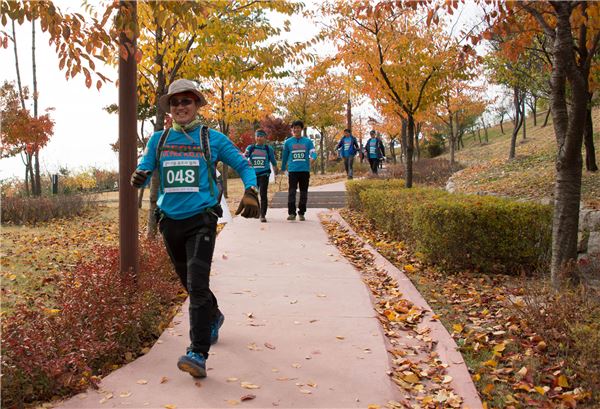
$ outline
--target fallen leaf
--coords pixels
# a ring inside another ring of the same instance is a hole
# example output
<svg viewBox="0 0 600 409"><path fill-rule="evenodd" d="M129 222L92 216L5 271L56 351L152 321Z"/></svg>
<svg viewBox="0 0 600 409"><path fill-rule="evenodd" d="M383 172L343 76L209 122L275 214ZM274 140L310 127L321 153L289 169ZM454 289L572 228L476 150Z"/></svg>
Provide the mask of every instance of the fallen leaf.
<svg viewBox="0 0 600 409"><path fill-rule="evenodd" d="M453 379L452 376L449 375L445 375L442 381L443 384L446 384L452 382Z"/></svg>
<svg viewBox="0 0 600 409"><path fill-rule="evenodd" d="M338 335L338 336L335 337L340 340L344 340L346 338L343 336Z"/></svg>
<svg viewBox="0 0 600 409"><path fill-rule="evenodd" d="M163 376L160 381L161 384L163 384L167 382L168 382L168 378L165 376Z"/></svg>
<svg viewBox="0 0 600 409"><path fill-rule="evenodd" d="M249 382L241 382L241 387L247 389L258 389L261 387L258 385L256 385Z"/></svg>
<svg viewBox="0 0 600 409"><path fill-rule="evenodd" d="M230 377L225 381L230 382L237 382L239 379L235 377Z"/></svg>
<svg viewBox="0 0 600 409"><path fill-rule="evenodd" d="M225 401L230 405L235 406L233 405L237 405L241 402L240 401L232 399L227 400Z"/></svg>
<svg viewBox="0 0 600 409"><path fill-rule="evenodd" d="M267 342L265 342L264 345L266 347L273 350L277 348L273 345Z"/></svg>
<svg viewBox="0 0 600 409"><path fill-rule="evenodd" d="M369 409L380 409L380 405L376 404L370 404L366 407Z"/></svg>
<svg viewBox="0 0 600 409"><path fill-rule="evenodd" d="M222 259L227 260L228 258L228 257L224 252L222 255Z"/></svg>
<svg viewBox="0 0 600 409"><path fill-rule="evenodd" d="M300 389L300 393L301 392L305 394L312 394L312 391L311 391L307 389Z"/></svg>
<svg viewBox="0 0 600 409"><path fill-rule="evenodd" d="M302 365L298 363L294 363L293 362L292 367L296 368L300 368L301 366Z"/></svg>
<svg viewBox="0 0 600 409"><path fill-rule="evenodd" d="M243 396L239 399L243 402L244 401L251 400L256 398L256 395L252 394L248 394Z"/></svg>
<svg viewBox="0 0 600 409"><path fill-rule="evenodd" d="M148 383L148 381L144 379L141 379L139 380L135 383L142 385L144 385Z"/></svg>
<svg viewBox="0 0 600 409"><path fill-rule="evenodd" d="M131 396L133 394L130 392L123 392L119 394L119 397L122 398L127 398Z"/></svg>
<svg viewBox="0 0 600 409"><path fill-rule="evenodd" d="M568 388L569 386L568 381L565 375L560 375L558 378L557 382L558 386L565 388Z"/></svg>
<svg viewBox="0 0 600 409"><path fill-rule="evenodd" d="M113 398L113 394L111 393L107 394L98 402L101 404L103 404L108 401L108 400Z"/></svg>
<svg viewBox="0 0 600 409"><path fill-rule="evenodd" d="M292 300L291 299L290 304L295 304L299 301L297 300Z"/></svg>
<svg viewBox="0 0 600 409"><path fill-rule="evenodd" d="M200 387L198 388L202 387L202 383L199 381L197 381L194 383L196 387Z"/></svg>
<svg viewBox="0 0 600 409"><path fill-rule="evenodd" d="M176 405L172 404L167 404L163 406L165 407L163 408L170 409L176 409Z"/></svg>

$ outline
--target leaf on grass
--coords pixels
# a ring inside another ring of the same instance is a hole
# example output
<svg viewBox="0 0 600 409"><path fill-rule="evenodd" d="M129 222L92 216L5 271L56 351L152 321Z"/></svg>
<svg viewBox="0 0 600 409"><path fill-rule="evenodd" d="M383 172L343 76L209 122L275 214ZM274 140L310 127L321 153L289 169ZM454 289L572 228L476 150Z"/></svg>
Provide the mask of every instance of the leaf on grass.
<svg viewBox="0 0 600 409"><path fill-rule="evenodd" d="M462 333L463 329L464 329L462 325L460 324L453 324L452 329L453 327L453 332L458 334Z"/></svg>
<svg viewBox="0 0 600 409"><path fill-rule="evenodd" d="M567 379L565 375L560 375L558 378L557 382L558 386L565 388L568 388L569 386L568 380Z"/></svg>

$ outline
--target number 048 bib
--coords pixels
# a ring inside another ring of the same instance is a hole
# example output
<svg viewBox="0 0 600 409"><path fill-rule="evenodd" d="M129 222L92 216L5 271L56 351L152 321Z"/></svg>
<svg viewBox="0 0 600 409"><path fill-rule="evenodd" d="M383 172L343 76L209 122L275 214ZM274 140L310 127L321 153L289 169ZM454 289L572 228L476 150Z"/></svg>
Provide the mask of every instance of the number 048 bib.
<svg viewBox="0 0 600 409"><path fill-rule="evenodd" d="M162 178L164 190L165 193L182 192L199 192L199 160L195 159L193 160L173 160L165 161L162 165Z"/></svg>

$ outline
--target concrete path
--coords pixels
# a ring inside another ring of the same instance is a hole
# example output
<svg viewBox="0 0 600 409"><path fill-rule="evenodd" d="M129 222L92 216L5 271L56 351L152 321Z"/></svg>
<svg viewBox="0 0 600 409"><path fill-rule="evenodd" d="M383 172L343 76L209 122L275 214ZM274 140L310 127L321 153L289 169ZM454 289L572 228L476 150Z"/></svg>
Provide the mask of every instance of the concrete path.
<svg viewBox="0 0 600 409"><path fill-rule="evenodd" d="M371 404L385 405L389 400L399 400L398 389L387 376L388 358L382 333L371 304L368 292L357 271L340 255L335 247L327 243L328 239L318 220L317 211L308 210L306 222L288 222L286 209L270 209L267 224L237 218L219 234L214 258L212 285L226 318L218 344L213 347L208 362L208 378L198 381L176 369L176 361L188 344L188 323L187 304L148 354L112 373L102 380L100 391L90 391L64 402L60 408L168 407L185 408L231 407L237 403L245 407L364 408ZM257 396L240 404L240 397L250 394ZM242 388L243 382L261 387L257 389Z"/></svg>
<svg viewBox="0 0 600 409"><path fill-rule="evenodd" d="M288 222L286 209L269 209L266 224L237 217L218 236L214 259L211 286L226 317L219 341L212 349L208 364L208 378L197 380L177 369L176 362L189 343L187 302L171 325L148 353L104 378L98 391L91 390L61 403L59 408L227 408L234 407L273 408L365 408L372 404L384 407L388 401L400 401L403 394L387 375L390 368L385 338L372 306L369 292L360 275L330 243L317 215L324 209L308 209L306 222ZM345 182L315 187L311 191L343 191ZM243 400L248 395L256 395L253 399Z"/></svg>

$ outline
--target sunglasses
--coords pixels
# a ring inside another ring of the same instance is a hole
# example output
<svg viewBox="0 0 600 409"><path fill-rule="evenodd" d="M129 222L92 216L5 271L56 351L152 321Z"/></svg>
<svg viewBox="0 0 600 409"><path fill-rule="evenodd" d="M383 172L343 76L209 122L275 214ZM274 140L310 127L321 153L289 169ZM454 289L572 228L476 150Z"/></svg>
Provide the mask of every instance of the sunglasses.
<svg viewBox="0 0 600 409"><path fill-rule="evenodd" d="M172 107L176 107L180 105L185 106L186 106L190 105L194 103L194 100L190 98L183 98L181 99L171 99L169 102L170 106Z"/></svg>

